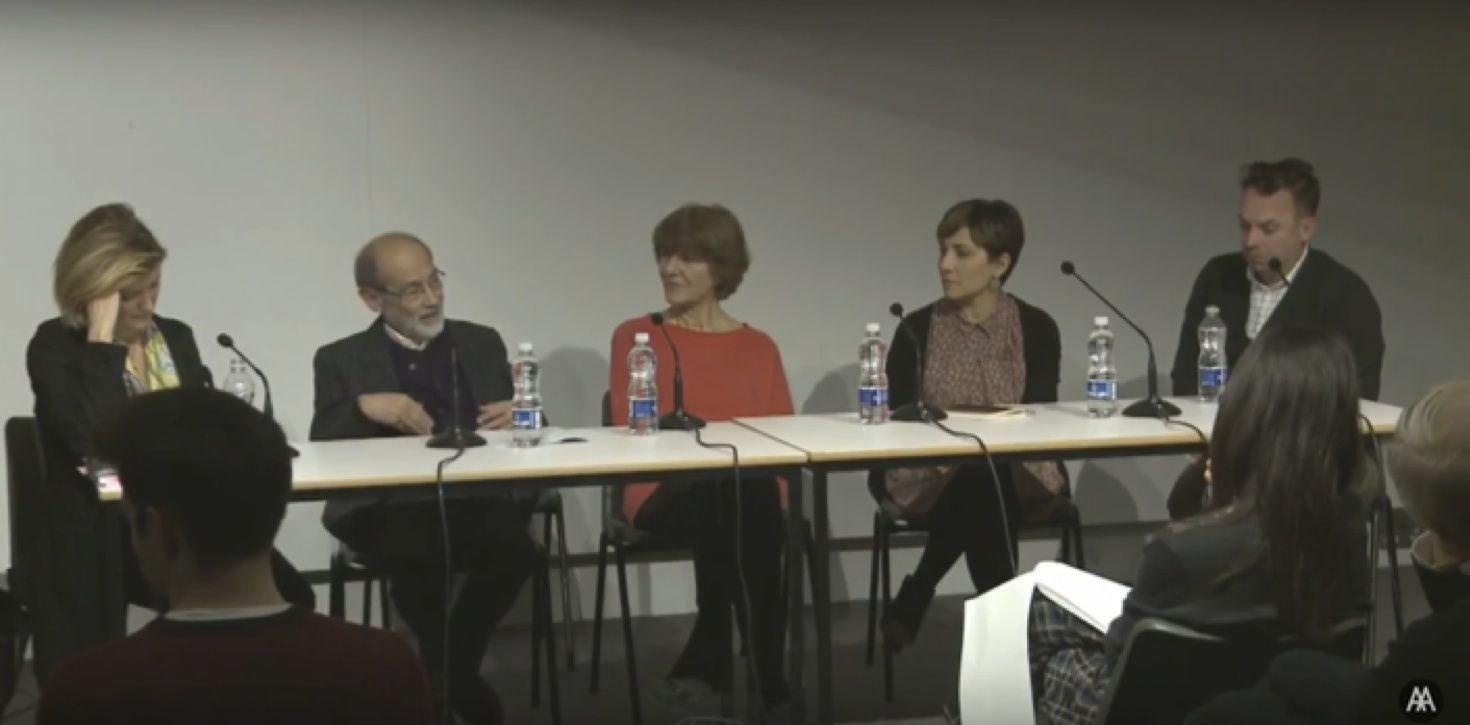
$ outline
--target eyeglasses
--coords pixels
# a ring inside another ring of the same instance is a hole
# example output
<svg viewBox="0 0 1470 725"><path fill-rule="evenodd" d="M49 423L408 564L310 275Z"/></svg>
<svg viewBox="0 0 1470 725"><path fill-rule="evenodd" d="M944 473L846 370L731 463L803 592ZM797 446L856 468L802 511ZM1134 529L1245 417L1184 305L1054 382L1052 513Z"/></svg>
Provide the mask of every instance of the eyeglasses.
<svg viewBox="0 0 1470 725"><path fill-rule="evenodd" d="M443 293L446 273L436 268L425 282L418 282L410 284L399 290L393 290L386 287L376 287L377 291L385 295L399 298L405 305L415 306L423 302L431 291L436 295Z"/></svg>

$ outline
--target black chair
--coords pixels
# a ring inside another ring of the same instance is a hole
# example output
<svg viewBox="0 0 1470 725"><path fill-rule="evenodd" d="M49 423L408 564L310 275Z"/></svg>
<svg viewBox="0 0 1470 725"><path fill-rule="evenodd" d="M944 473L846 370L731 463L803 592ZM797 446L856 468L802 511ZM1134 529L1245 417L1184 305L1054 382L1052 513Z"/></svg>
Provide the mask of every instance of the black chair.
<svg viewBox="0 0 1470 725"><path fill-rule="evenodd" d="M907 516L882 487L882 471L869 476L869 488L879 502L873 520L866 648L866 665L874 665L880 609L884 613L892 602L891 585L890 547L893 537L911 534L928 534L928 523L923 518ZM1069 497L1058 497L1021 523L1020 531L1036 534L1055 531L1060 534L1059 560L1086 570L1079 509ZM894 675L893 652L885 648L883 657L885 702L894 702ZM881 584L881 601L878 595Z"/></svg>
<svg viewBox="0 0 1470 725"><path fill-rule="evenodd" d="M619 602L633 723L642 725L643 721L632 629L631 608L629 603L626 567L631 559L633 563L677 560L691 557L688 545L638 529L623 515L623 485L610 485L603 488L602 505L603 527L599 542L598 571L594 609L590 691L595 694L599 691L602 632L608 553L613 552L619 589ZM612 426L611 396L605 392L602 402L602 419L604 426ZM722 713L728 717L734 708L730 699L731 682L727 681L722 698ZM811 529L808 522L806 551L811 552ZM808 566L810 580L815 586L814 571ZM728 670L733 675L734 667Z"/></svg>
<svg viewBox="0 0 1470 725"><path fill-rule="evenodd" d="M1144 618L1135 625L1115 666L1096 721L1104 725L1178 725L1188 714L1220 693L1249 687L1263 676L1271 660L1280 652L1305 646L1300 639L1275 637L1258 631L1212 635L1160 619ZM1335 626L1333 638L1326 646L1312 647L1353 660L1361 650L1367 631L1365 619L1354 619Z"/></svg>
<svg viewBox="0 0 1470 725"><path fill-rule="evenodd" d="M33 417L13 417L6 421L5 432L11 561L7 574L7 584L16 606L12 632L0 632L0 636L12 637L0 654L5 658L5 669L0 675L0 710L4 709L14 692L30 637L29 614L34 608L36 580L36 558L40 544L39 537L47 520L45 501L46 468L38 424Z"/></svg>
<svg viewBox="0 0 1470 725"><path fill-rule="evenodd" d="M551 556L545 547L537 547L538 556L532 579L532 662L531 707L541 706L541 676L544 668L550 691L552 722L561 723L559 691L550 585ZM375 563L337 542L329 566L329 614L337 619L345 619L345 584L350 583L363 583L362 624L370 626L374 584L380 592L380 621L383 628L390 628L388 579ZM562 499L557 491L548 488L537 500L534 512L544 516L543 542L549 548L552 525L556 522L562 567L564 616L567 629L571 628L568 599L566 545L562 520ZM572 667L572 656L568 653L568 668ZM541 663L544 643L545 664Z"/></svg>

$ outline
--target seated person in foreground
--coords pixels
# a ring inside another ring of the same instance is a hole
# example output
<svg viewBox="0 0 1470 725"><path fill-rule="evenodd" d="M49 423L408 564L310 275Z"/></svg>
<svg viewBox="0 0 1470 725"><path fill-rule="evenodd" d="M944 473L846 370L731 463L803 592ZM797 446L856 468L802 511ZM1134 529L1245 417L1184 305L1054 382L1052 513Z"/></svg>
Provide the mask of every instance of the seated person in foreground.
<svg viewBox="0 0 1470 725"><path fill-rule="evenodd" d="M1470 691L1470 654L1462 644L1470 641L1470 380L1441 385L1403 411L1394 443L1388 447L1387 458L1392 478L1410 515L1429 530L1415 540L1411 554L1432 613L1407 628L1378 666L1370 670L1356 662L1309 651L1292 651L1277 657L1256 687L1223 695L1196 711L1187 722L1191 725L1221 725L1245 721L1257 725L1322 725L1407 723L1410 708L1404 690L1412 682L1425 679L1438 685L1442 697L1433 704L1437 722L1470 722L1470 703L1462 694Z"/></svg>
<svg viewBox="0 0 1470 725"><path fill-rule="evenodd" d="M1122 648L1137 620L1151 616L1220 635L1300 636L1325 644L1334 625L1364 614L1368 590L1365 552L1365 492L1357 490L1363 458L1358 423L1359 389L1351 352L1339 334L1321 328L1281 326L1266 329L1246 351L1226 394L1222 397L1211 440L1209 464L1212 507L1195 519L1171 526L1146 544L1135 584L1105 637L1044 596L1034 596L1028 633L1033 689L1037 710L1055 725L1081 725L1094 722Z"/></svg>
<svg viewBox="0 0 1470 725"><path fill-rule="evenodd" d="M414 725L432 723L433 709L427 677L410 647L395 635L329 619L282 598L272 575L272 543L283 519L292 480L291 455L281 428L247 404L223 392L183 388L137 397L96 436L99 455L116 466L123 491L122 507L145 579L172 604L170 610L130 637L97 647L67 661L48 678L39 706L38 722L46 725L271 723L275 725L378 722Z"/></svg>

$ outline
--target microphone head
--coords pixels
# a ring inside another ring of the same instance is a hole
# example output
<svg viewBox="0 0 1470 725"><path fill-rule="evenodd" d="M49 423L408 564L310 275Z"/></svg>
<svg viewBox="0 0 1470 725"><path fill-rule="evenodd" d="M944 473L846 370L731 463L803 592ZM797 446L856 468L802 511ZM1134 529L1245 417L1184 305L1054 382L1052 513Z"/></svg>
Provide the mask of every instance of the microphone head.
<svg viewBox="0 0 1470 725"><path fill-rule="evenodd" d="M892 316L902 319L904 315L904 308L902 304L894 301L889 307L889 311Z"/></svg>
<svg viewBox="0 0 1470 725"><path fill-rule="evenodd" d="M650 314L649 317L653 324L660 326L664 325L664 314L656 312Z"/></svg>
<svg viewBox="0 0 1470 725"><path fill-rule="evenodd" d="M1279 258L1273 257L1268 260L1268 267L1270 271L1279 275L1282 274L1283 266Z"/></svg>
<svg viewBox="0 0 1470 725"><path fill-rule="evenodd" d="M226 348L233 348L235 345L231 336L226 333L220 333L216 338L219 345Z"/></svg>
<svg viewBox="0 0 1470 725"><path fill-rule="evenodd" d="M1063 261L1060 265L1060 269L1063 274L1070 276L1075 274L1075 265L1069 260L1067 261Z"/></svg>

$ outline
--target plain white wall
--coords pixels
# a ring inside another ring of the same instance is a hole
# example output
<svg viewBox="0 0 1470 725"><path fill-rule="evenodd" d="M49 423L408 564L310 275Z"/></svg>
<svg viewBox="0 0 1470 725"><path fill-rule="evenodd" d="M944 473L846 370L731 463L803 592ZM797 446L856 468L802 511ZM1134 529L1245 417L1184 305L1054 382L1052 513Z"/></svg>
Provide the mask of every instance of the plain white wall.
<svg viewBox="0 0 1470 725"><path fill-rule="evenodd" d="M311 414L311 352L369 323L350 283L351 254L373 233L399 227L425 237L448 272L450 314L496 325L510 343L531 339L545 357L548 414L560 425L596 425L611 329L622 320L660 306L648 235L660 216L686 200L720 201L741 215L755 263L729 309L779 342L799 410L828 411L851 407L855 346L864 321L883 320L892 299L915 307L936 297L933 226L947 205L967 196L1005 197L1023 210L1029 239L1010 289L1056 316L1065 339L1063 397L1078 397L1086 323L1101 307L1055 270L1068 257L1155 336L1166 378L1186 292L1205 257L1235 248L1236 170L1249 159L1301 155L1317 164L1325 188L1318 244L1363 274L1381 302L1388 347L1383 399L1403 404L1432 382L1464 373L1470 347L1462 333L1470 219L1466 207L1470 12L1459 2L1400 7L1232 5L1211 10L1098 8L1051 3L986 8L959 3L467 2L64 3L0 0L0 286L11 353L0 357L0 407L10 415L30 410L22 347L36 323L50 315L50 262L69 224L95 203L130 201L170 249L161 312L190 321L217 376L229 360L211 341L226 329L272 374L282 424L302 438ZM1177 459L1083 465L1078 488L1088 522L1158 520ZM282 547L303 569L324 568L329 549L315 503L293 506ZM836 536L865 534L873 509L864 487L852 476L835 479L831 516ZM656 585L641 571L639 606L675 612L693 604L686 567L661 564ZM598 495L587 489L569 498L569 529L576 551L596 547ZM1130 393L1141 391L1143 346L1125 332L1119 339ZM866 589L866 555L844 557L837 591Z"/></svg>

